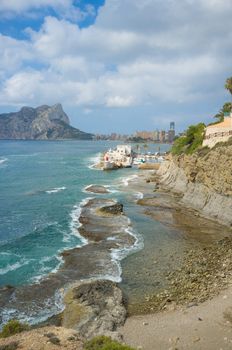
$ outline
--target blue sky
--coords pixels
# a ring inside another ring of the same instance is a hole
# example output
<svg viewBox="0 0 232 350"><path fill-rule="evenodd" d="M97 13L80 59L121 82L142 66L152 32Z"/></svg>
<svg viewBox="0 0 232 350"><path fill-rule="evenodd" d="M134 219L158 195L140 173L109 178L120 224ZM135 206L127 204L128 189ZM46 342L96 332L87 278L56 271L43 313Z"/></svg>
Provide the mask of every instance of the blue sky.
<svg viewBox="0 0 232 350"><path fill-rule="evenodd" d="M114 132L129 133L143 129L167 128L170 121L175 120L178 130L182 130L189 125L200 121L209 122L213 116L230 97L224 88L225 79L232 75L232 11L231 0L73 0L0 0L0 112L15 111L26 105L35 107L42 104L51 105L60 101L70 118L73 125L87 131L102 133Z"/></svg>

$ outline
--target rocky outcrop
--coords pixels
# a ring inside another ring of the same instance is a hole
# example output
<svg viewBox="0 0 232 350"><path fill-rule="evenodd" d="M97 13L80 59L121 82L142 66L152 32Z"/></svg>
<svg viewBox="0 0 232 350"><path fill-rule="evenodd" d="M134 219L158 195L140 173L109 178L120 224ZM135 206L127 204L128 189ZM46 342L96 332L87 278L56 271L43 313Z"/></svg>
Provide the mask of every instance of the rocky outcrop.
<svg viewBox="0 0 232 350"><path fill-rule="evenodd" d="M117 203L114 204L109 206L105 206L101 208L100 207L100 212L104 214L115 215L119 215L123 213L123 204Z"/></svg>
<svg viewBox="0 0 232 350"><path fill-rule="evenodd" d="M111 192L104 186L98 185L91 185L87 187L86 186L85 191L97 194L106 194Z"/></svg>
<svg viewBox="0 0 232 350"><path fill-rule="evenodd" d="M121 289L117 285L116 283L106 280L98 280L96 281L88 281L69 290L65 297L65 309L63 313L63 320L62 325L67 328L71 328L77 331L84 338L89 339L98 335L106 335L118 340L120 336L117 332L117 328L124 324L126 317L126 310L123 301L123 297Z"/></svg>
<svg viewBox="0 0 232 350"><path fill-rule="evenodd" d="M71 126L68 117L63 110L61 104L57 104L52 107L45 105L35 108L27 107L23 107L19 112L3 114L0 114L0 139L12 139L35 140L44 140L67 139L92 139L93 135L88 133L83 132Z"/></svg>
<svg viewBox="0 0 232 350"><path fill-rule="evenodd" d="M232 167L232 146L221 146L211 150L204 155L197 153L191 156L183 155L176 157L171 157L165 162L162 165L157 173L160 177L161 184L175 192L183 193L182 203L199 211L207 217L214 219L223 224L230 226L232 225L232 218L231 214L232 210L232 175L231 171Z"/></svg>

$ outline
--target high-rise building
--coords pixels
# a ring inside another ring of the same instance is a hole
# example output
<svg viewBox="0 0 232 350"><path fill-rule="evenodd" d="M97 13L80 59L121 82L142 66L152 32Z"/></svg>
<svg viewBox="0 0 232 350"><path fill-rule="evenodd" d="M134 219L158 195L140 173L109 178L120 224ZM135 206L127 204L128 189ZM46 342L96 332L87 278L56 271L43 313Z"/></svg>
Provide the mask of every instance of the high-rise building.
<svg viewBox="0 0 232 350"><path fill-rule="evenodd" d="M162 143L166 142L165 141L165 134L166 134L165 130L161 130L159 134L159 141Z"/></svg>
<svg viewBox="0 0 232 350"><path fill-rule="evenodd" d="M168 132L168 142L172 143L174 141L175 135L175 130L170 129Z"/></svg>
<svg viewBox="0 0 232 350"><path fill-rule="evenodd" d="M175 122L170 122L170 130L175 130Z"/></svg>

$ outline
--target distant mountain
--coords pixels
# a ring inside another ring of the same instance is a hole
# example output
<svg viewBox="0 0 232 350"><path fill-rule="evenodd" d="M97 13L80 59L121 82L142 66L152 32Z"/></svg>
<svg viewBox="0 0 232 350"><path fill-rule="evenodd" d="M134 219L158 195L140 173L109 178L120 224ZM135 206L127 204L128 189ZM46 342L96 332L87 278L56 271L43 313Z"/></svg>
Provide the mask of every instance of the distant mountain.
<svg viewBox="0 0 232 350"><path fill-rule="evenodd" d="M71 126L69 119L65 112L64 112L61 104L57 104L53 106L42 105L36 108L24 107L18 112L4 114L0 114L0 139L12 139L35 140L45 140L68 139L74 139L89 140L93 138L93 134L83 132Z"/></svg>

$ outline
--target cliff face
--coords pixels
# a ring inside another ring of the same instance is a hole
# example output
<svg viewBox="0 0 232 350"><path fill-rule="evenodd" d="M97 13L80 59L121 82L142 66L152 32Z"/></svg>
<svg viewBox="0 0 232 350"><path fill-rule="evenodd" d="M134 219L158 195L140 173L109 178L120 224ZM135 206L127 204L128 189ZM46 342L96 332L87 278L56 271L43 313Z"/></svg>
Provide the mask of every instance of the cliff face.
<svg viewBox="0 0 232 350"><path fill-rule="evenodd" d="M208 217L215 219L220 222L229 226L232 226L232 168L232 146L222 146L208 152L206 155L202 156L195 154L191 156L182 155L178 157L170 157L159 169L158 174L160 175L161 183L172 190L183 194L182 202L186 205L194 208L198 210Z"/></svg>
<svg viewBox="0 0 232 350"><path fill-rule="evenodd" d="M0 139L46 140L63 139L92 139L93 135L81 131L71 126L68 117L63 110L61 104L57 104L52 107L45 105L35 108L27 107L23 107L19 112L3 114L0 114Z"/></svg>

